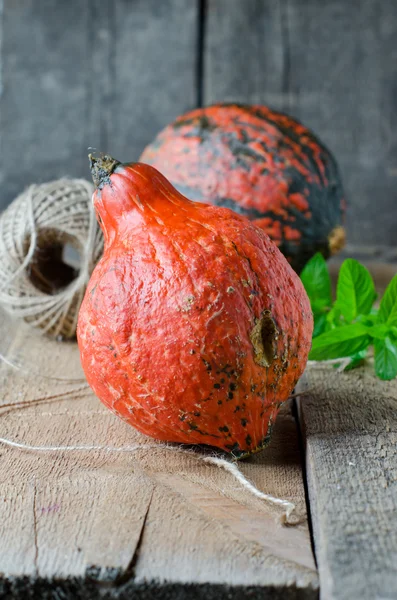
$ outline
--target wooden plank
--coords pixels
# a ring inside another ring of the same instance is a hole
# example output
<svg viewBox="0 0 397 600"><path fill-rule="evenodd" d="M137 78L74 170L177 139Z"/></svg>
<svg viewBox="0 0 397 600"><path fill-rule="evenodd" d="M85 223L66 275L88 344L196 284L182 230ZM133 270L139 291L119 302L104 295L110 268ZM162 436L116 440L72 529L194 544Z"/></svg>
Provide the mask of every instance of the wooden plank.
<svg viewBox="0 0 397 600"><path fill-rule="evenodd" d="M16 597L39 584L49 591L56 586L64 593L73 588L72 597L91 597L92 589L103 589L109 597L127 597L132 593L150 598L172 589L179 597L260 598L316 598L317 580L306 517L302 472L296 424L288 404L278 419L272 444L267 451L242 464L240 469L260 491L280 497L296 504L299 523L288 528L281 523L282 511L245 490L232 474L212 464L203 462L197 454L168 450L139 434L104 408L89 390L76 383L80 372L73 357L78 351L75 344L61 344L30 336L27 344L25 327L20 326L6 353L14 359L18 356L25 365L34 365L34 358L39 355L47 366L47 373L64 374L77 378L73 383L55 381L16 371L3 363L0 367L2 404L79 390L43 404L3 408L0 415L1 437L31 445L48 446L69 445L141 446L137 452L76 451L28 452L1 445L0 454L0 589L11 590ZM4 322L0 326L0 334L8 328Z"/></svg>
<svg viewBox="0 0 397 600"><path fill-rule="evenodd" d="M298 386L299 391L311 391L299 400L300 423L306 450L306 469L309 499L314 535L315 551L319 572L322 597L327 600L393 598L397 593L397 380L386 382L376 379L372 364L344 373L336 373L333 367L319 364L307 369ZM367 265L374 277L378 291L381 295L396 271L396 265L377 265L373 263Z"/></svg>
<svg viewBox="0 0 397 600"><path fill-rule="evenodd" d="M279 0L264 2L257 0L208 0L207 22L205 42L205 75L204 98L206 104L226 100L267 104L279 110L289 112L314 130L332 150L340 164L349 207L347 223L348 241L354 245L391 247L395 245L395 224L397 220L397 205L395 201L395 189L397 173L397 147L396 143L397 113L395 86L397 71L395 40L397 33L397 3L393 0L366 0L359 3L336 0L321 2L314 0Z"/></svg>
<svg viewBox="0 0 397 600"><path fill-rule="evenodd" d="M220 101L230 101L260 103L266 102L278 108L287 109L287 96L285 92L285 45L283 25L283 3L277 0L273 2L264 2L260 0L247 0L243 3L238 0L207 0L206 21L204 43L204 104Z"/></svg>
<svg viewBox="0 0 397 600"><path fill-rule="evenodd" d="M108 147L111 153L123 161L137 160L143 149L165 125L172 121L180 114L196 106L197 96L196 78L198 17L198 0L187 2L183 0L133 0L118 0L113 5L114 19L114 27L112 65L113 73L112 90L113 98L110 119L111 125Z"/></svg>
<svg viewBox="0 0 397 600"><path fill-rule="evenodd" d="M316 555L319 571L322 597L328 599L353 599L394 598L397 591L397 428L397 386L395 381L387 383L376 380L372 371L361 368L356 371L336 375L331 367L317 368L307 371L299 386L300 390L313 390L301 402L302 427L306 441L306 466L310 505L313 523Z"/></svg>
<svg viewBox="0 0 397 600"><path fill-rule="evenodd" d="M196 81L198 1L170 0L134 0L99 0L56 2L49 0L4 0L3 17L0 21L3 33L0 60L1 68L0 123L1 155L0 179L2 186L0 209L6 206L26 185L64 176L89 177L87 151L89 146L113 153L122 160L133 160L138 158L143 148L161 128L180 113L196 105Z"/></svg>
<svg viewBox="0 0 397 600"><path fill-rule="evenodd" d="M68 174L79 176L86 174L85 157L87 144L85 123L88 99L86 89L86 69L90 63L87 30L89 18L89 4L75 1L55 3L50 0L5 0L2 17L3 35L1 54L2 74L2 91L0 107L1 166L0 177L2 183L1 208L5 206L28 184L45 181Z"/></svg>

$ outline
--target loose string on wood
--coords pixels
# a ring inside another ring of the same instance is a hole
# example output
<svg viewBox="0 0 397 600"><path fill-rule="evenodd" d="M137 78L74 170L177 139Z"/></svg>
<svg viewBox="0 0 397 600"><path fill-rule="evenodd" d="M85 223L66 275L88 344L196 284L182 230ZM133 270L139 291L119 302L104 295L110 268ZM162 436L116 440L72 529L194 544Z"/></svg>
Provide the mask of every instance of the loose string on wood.
<svg viewBox="0 0 397 600"><path fill-rule="evenodd" d="M239 482L242 487L252 495L272 505L282 508L284 512L281 519L285 525L297 525L301 520L294 515L296 508L295 504L290 501L267 494L258 489L239 469L235 460L220 456L218 451L205 454L199 451L175 444L167 444L160 442L146 444L135 444L127 446L93 445L33 445L0 436L0 444L23 451L40 453L81 452L129 453L157 449L189 455L204 463L211 464L228 472ZM87 386L80 386L66 392L24 401L18 401L0 405L0 409L21 408L48 402L59 401L63 399L80 398L87 390Z"/></svg>

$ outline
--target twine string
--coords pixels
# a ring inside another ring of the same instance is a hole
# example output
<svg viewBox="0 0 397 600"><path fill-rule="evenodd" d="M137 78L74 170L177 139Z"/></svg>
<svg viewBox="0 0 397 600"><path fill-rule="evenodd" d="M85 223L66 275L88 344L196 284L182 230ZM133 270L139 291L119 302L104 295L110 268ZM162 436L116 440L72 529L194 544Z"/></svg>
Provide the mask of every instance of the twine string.
<svg viewBox="0 0 397 600"><path fill-rule="evenodd" d="M336 371L338 374L344 371L346 367L348 367L352 362L352 357L342 357L342 358L322 360L323 361L315 361L311 360L307 361L307 366L317 368L322 368L325 366L330 365L337 366Z"/></svg>
<svg viewBox="0 0 397 600"><path fill-rule="evenodd" d="M95 452L102 451L108 453L133 453L140 450L144 451L148 450L159 449L187 454L205 463L213 465L223 469L232 475L240 484L243 488L256 497L268 503L285 509L281 520L287 524L297 524L289 519L297 507L291 502L260 491L256 486L245 477L238 467L235 460L223 458L215 455L206 455L180 445L171 445L160 442L154 443L137 444L126 446L94 445L33 445L3 437L0 437L0 444L23 451L43 453L48 452ZM66 399L79 398L89 389L87 383L67 391L33 399L13 402L0 405L0 409L11 409L24 408L34 405Z"/></svg>
<svg viewBox="0 0 397 600"><path fill-rule="evenodd" d="M32 185L9 206L0 217L0 303L11 316L24 319L30 325L54 336L71 337L75 335L79 308L87 284L93 269L103 251L103 238L95 217L91 201L93 186L87 181L80 179L61 179L40 185ZM67 285L47 293L37 287L31 276L37 258L40 254L42 239L47 247L68 244L81 254L77 277Z"/></svg>
<svg viewBox="0 0 397 600"><path fill-rule="evenodd" d="M36 452L92 452L103 451L109 453L132 453L140 450L144 451L148 450L159 449L193 455L199 460L205 463L214 465L225 470L233 476L241 485L246 490L258 498L270 504L283 508L285 511L282 518L283 522L290 523L290 517L297 507L291 502L265 493L261 491L248 480L238 468L236 463L226 459L218 457L201 455L195 452L180 446L172 446L160 443L154 444L137 444L129 446L85 445L73 445L43 446L31 445L0 437L0 444L25 451Z"/></svg>

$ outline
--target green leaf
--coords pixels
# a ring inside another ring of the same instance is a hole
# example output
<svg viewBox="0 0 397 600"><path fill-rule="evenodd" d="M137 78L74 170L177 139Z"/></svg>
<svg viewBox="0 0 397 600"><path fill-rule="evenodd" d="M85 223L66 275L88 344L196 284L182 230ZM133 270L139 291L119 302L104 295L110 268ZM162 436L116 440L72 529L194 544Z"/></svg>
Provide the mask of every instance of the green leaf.
<svg viewBox="0 0 397 600"><path fill-rule="evenodd" d="M386 323L390 326L397 326L397 275L395 275L389 284L387 288L381 301L379 310L378 315L378 321L381 323Z"/></svg>
<svg viewBox="0 0 397 600"><path fill-rule="evenodd" d="M377 317L374 315L371 314L367 315L358 315L356 322L359 322L369 327L373 327L373 326L377 325Z"/></svg>
<svg viewBox="0 0 397 600"><path fill-rule="evenodd" d="M346 323L341 321L340 316L341 318L341 314L339 310L335 304L327 314L326 317L327 322L327 326L326 330L335 329L333 328L338 327L342 325L346 325Z"/></svg>
<svg viewBox="0 0 397 600"><path fill-rule="evenodd" d="M367 269L357 261L353 259L346 259L342 265L339 274L337 286L337 294L336 305L347 322L351 322L360 314L369 314L376 296L375 286L371 276Z"/></svg>
<svg viewBox="0 0 397 600"><path fill-rule="evenodd" d="M361 365L363 361L366 357L368 352L368 348L366 348L362 350L357 352L350 357L351 358L351 362L345 367L345 371L353 369Z"/></svg>
<svg viewBox="0 0 397 600"><path fill-rule="evenodd" d="M394 345L388 336L383 340L375 340L374 344L375 348L375 370L376 374L380 379L389 380L394 379L397 375L397 348L395 344Z"/></svg>
<svg viewBox="0 0 397 600"><path fill-rule="evenodd" d="M313 338L318 336L324 332L326 328L327 321L327 317L326 314L322 313L318 313L314 315L314 323Z"/></svg>
<svg viewBox="0 0 397 600"><path fill-rule="evenodd" d="M322 334L313 340L311 351L309 355L309 359L314 360L324 360L347 357L352 355L368 347L372 339L368 336L368 328L359 323L355 323L333 329Z"/></svg>
<svg viewBox="0 0 397 600"><path fill-rule="evenodd" d="M332 306L331 285L330 278L326 262L321 253L317 253L312 258L305 266L301 274L301 279L309 298L311 304L312 310L314 314L324 312Z"/></svg>
<svg viewBox="0 0 397 600"><path fill-rule="evenodd" d="M385 324L379 324L368 328L368 332L370 336L374 338L384 340L389 334L390 336L391 329Z"/></svg>

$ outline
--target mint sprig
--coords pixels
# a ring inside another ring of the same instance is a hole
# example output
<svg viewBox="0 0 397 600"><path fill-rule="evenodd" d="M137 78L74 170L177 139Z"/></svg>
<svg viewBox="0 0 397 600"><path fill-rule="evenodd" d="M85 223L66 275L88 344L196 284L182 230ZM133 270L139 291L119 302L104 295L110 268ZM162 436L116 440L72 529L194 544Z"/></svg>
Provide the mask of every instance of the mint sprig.
<svg viewBox="0 0 397 600"><path fill-rule="evenodd" d="M397 326L397 275L395 275L388 286L381 301L378 316L380 323L386 323L390 327Z"/></svg>
<svg viewBox="0 0 397 600"><path fill-rule="evenodd" d="M314 336L319 335L325 331L327 322L326 317L332 306L331 281L326 262L322 254L317 253L306 265L301 274L302 281L310 300L314 319Z"/></svg>
<svg viewBox="0 0 397 600"><path fill-rule="evenodd" d="M357 261L353 259L346 259L343 263L340 269L337 285L337 292L336 305L346 322L350 323L360 315L368 315L372 308L376 295L374 283L370 274L366 268Z"/></svg>
<svg viewBox="0 0 397 600"><path fill-rule="evenodd" d="M363 362L370 346L374 345L376 375L381 379L389 380L397 377L397 274L388 286L380 303L379 311L374 308L376 297L375 287L372 277L366 268L355 259L346 259L339 270L335 302L332 298L330 276L326 262L321 254L316 254L307 264L301 274L302 281L310 300L314 318L314 327L312 349L309 356L311 360L351 359L346 368L351 369Z"/></svg>

